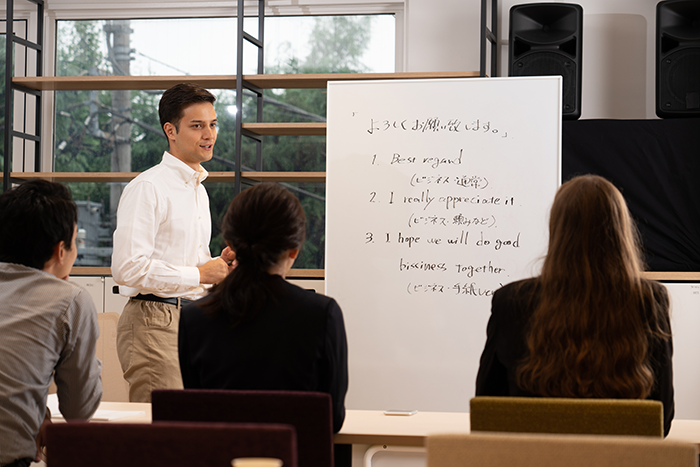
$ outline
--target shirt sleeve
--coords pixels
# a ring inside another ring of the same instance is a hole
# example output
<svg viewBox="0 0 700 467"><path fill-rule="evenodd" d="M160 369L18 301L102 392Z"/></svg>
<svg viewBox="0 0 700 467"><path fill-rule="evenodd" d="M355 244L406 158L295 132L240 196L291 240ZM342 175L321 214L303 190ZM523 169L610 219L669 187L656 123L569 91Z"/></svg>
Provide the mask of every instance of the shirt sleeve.
<svg viewBox="0 0 700 467"><path fill-rule="evenodd" d="M178 334L178 355L183 384L184 388L189 389L201 389L201 385L195 375L194 370L191 365L190 334L190 327L187 323L190 314L195 313L197 309L194 305L188 305L181 310Z"/></svg>
<svg viewBox="0 0 700 467"><path fill-rule="evenodd" d="M487 338L485 346L480 359L480 363L476 381L476 396L509 396L507 368L498 360L497 352L499 335L498 314L499 293L497 291L492 300L492 313L489 319L487 327Z"/></svg>
<svg viewBox="0 0 700 467"><path fill-rule="evenodd" d="M200 277L198 268L191 266L177 266L162 260L153 259L158 228L165 219L167 214L164 200L159 201L159 196L154 186L150 182L144 181L128 186L122 195L117 214L117 227L113 237L112 276L118 284L152 292L171 293L186 292L199 286Z"/></svg>
<svg viewBox="0 0 700 467"><path fill-rule="evenodd" d="M660 311L660 316L661 320L660 325L663 331L669 334L668 339L654 338L651 350L651 364L654 374L655 382L651 393L647 399L658 400L663 404L664 436L668 436L675 413L673 378L673 366L672 362L673 352L673 346L669 313L670 305L667 289L664 286L654 287L654 292Z"/></svg>
<svg viewBox="0 0 700 467"><path fill-rule="evenodd" d="M332 401L333 429L336 434L341 429L345 416L345 408L344 403L348 385L347 343L343 317L341 309L335 300L331 300L327 316L324 363L325 370L322 376L323 391L330 393Z"/></svg>
<svg viewBox="0 0 700 467"><path fill-rule="evenodd" d="M74 419L85 420L91 417L97 409L102 397L102 389L101 374L102 364L96 356L96 344L99 333L96 312L91 298L86 291L80 290L64 314L62 331L65 337L64 347L55 370L54 379L56 383L60 411L66 419Z"/></svg>

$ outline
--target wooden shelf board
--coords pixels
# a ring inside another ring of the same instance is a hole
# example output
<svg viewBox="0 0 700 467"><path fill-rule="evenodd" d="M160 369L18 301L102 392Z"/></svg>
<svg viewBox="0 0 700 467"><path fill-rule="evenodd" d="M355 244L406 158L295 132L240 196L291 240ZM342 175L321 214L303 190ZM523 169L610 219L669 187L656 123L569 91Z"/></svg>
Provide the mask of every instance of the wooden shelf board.
<svg viewBox="0 0 700 467"><path fill-rule="evenodd" d="M651 280L664 281L695 281L700 282L700 272L663 272L649 271L643 273L644 277ZM73 267L70 274L72 275L93 276L111 276L111 271L109 267ZM291 269L287 277L292 278L314 278L323 279L325 276L325 269Z"/></svg>
<svg viewBox="0 0 700 467"><path fill-rule="evenodd" d="M678 272L667 271L669 272L659 271L647 271L643 273L643 277L650 280L663 281L695 281L700 282L700 272L686 272L682 271Z"/></svg>
<svg viewBox="0 0 700 467"><path fill-rule="evenodd" d="M303 183L325 183L326 179L326 172L243 172L242 177L261 182L280 182Z"/></svg>
<svg viewBox="0 0 700 467"><path fill-rule="evenodd" d="M256 134L264 136L271 135L290 135L294 136L301 135L305 136L316 135L326 135L326 122L307 122L303 123L242 123L243 128Z"/></svg>
<svg viewBox="0 0 700 467"><path fill-rule="evenodd" d="M291 269L287 275L288 278L318 278L323 279L325 276L325 270L321 269Z"/></svg>
<svg viewBox="0 0 700 467"><path fill-rule="evenodd" d="M72 182L94 182L101 183L118 182L122 183L132 181L140 172L117 173L87 172L19 172L10 174L14 178L25 180L40 178L63 183ZM326 172L266 172L244 172L244 177L257 181L307 183L324 183L326 179ZM233 183L235 179L235 172L210 172L204 183ZM0 174L0 180L2 180L2 174Z"/></svg>
<svg viewBox="0 0 700 467"><path fill-rule="evenodd" d="M211 89L236 89L236 75L176 75L174 76L118 76L20 77L13 78L13 82L30 88L45 91L88 90L165 90L177 83L192 82ZM421 79L450 78L464 78L479 77L479 71L462 71L461 72L379 73L352 73L244 75L244 80L263 89L288 89L325 88L328 81L351 80Z"/></svg>
<svg viewBox="0 0 700 467"><path fill-rule="evenodd" d="M66 183L69 182L98 182L102 183L115 182L128 182L138 175L138 172L12 172L11 177L23 180L29 180L35 178L47 179L47 180ZM3 175L0 175L1 180Z"/></svg>
<svg viewBox="0 0 700 467"><path fill-rule="evenodd" d="M110 267L92 267L76 266L71 267L70 276L110 276L112 275Z"/></svg>
<svg viewBox="0 0 700 467"><path fill-rule="evenodd" d="M191 82L210 89L236 89L236 77L229 75L201 75L197 76L187 75L177 76L85 76L63 77L13 77L13 82L31 88L43 91L115 90L165 90L176 84L184 82Z"/></svg>
<svg viewBox="0 0 700 467"><path fill-rule="evenodd" d="M79 276L111 276L111 269L108 267L73 267L71 270L70 275ZM291 269L287 276L290 278L324 278L325 271L322 269Z"/></svg>
<svg viewBox="0 0 700 467"><path fill-rule="evenodd" d="M264 89L283 89L326 88L328 81L337 81L346 80L350 81L365 80L410 79L458 78L470 78L479 76L479 72L461 71L463 72L422 72L418 73L412 72L388 73L342 73L320 74L286 74L254 75L245 75L244 79L254 85Z"/></svg>

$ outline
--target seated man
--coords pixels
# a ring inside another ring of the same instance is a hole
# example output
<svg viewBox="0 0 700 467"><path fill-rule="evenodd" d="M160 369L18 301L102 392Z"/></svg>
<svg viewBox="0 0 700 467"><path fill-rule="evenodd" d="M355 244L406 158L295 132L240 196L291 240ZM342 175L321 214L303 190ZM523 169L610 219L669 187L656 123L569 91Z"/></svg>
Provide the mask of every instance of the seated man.
<svg viewBox="0 0 700 467"><path fill-rule="evenodd" d="M86 420L96 411L102 396L101 363L96 357L96 341L99 334L96 312L91 297L84 289L67 281L68 275L76 258L77 208L67 188L60 184L41 180L33 180L0 194L0 448L0 466L24 467L39 459L42 427L51 421L46 402L53 375L58 389L59 407L65 418Z"/></svg>

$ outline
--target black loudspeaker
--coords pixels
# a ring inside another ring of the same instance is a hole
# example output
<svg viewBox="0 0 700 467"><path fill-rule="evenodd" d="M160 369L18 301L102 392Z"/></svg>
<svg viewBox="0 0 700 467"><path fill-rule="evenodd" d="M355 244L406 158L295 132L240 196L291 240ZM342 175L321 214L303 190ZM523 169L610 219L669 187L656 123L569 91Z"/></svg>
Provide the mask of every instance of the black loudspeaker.
<svg viewBox="0 0 700 467"><path fill-rule="evenodd" d="M700 0L667 0L657 3L656 20L656 113L660 118L700 116Z"/></svg>
<svg viewBox="0 0 700 467"><path fill-rule="evenodd" d="M582 36L583 10L581 5L560 3L533 3L513 6L510 10L509 45L509 76L542 76L561 75L563 79L563 92L562 113L564 119L578 119L581 115L582 51Z"/></svg>

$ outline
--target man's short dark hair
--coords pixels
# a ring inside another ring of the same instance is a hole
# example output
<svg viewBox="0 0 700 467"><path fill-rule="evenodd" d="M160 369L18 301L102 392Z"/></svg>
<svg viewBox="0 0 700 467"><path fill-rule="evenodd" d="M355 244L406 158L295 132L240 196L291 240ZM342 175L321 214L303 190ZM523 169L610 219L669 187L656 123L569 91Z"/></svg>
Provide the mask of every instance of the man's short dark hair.
<svg viewBox="0 0 700 467"><path fill-rule="evenodd" d="M168 122L175 126L176 130L179 131L179 125L184 113L184 109L190 105L194 104L207 102L213 104L216 99L209 91L194 83L181 83L174 86L165 91L161 98L159 105L159 114L161 129Z"/></svg>
<svg viewBox="0 0 700 467"><path fill-rule="evenodd" d="M46 263L52 256L54 248L61 240L67 249L71 248L72 238L78 217L77 207L68 188L61 184L40 179L33 179L0 194L0 261L19 264L38 269L43 269Z"/></svg>

